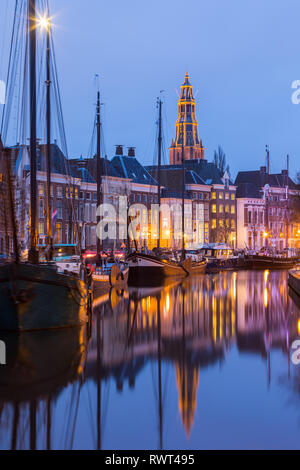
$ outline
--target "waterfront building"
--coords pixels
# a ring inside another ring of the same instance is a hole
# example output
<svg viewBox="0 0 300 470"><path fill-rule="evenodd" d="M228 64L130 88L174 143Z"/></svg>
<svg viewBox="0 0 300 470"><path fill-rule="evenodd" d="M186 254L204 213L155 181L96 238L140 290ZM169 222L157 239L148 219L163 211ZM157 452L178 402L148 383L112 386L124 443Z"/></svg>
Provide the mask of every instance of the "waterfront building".
<svg viewBox="0 0 300 470"><path fill-rule="evenodd" d="M295 202L300 196L300 187L288 176L287 169L278 174L268 174L266 166L262 166L260 170L239 172L234 183L237 187L237 193L238 247L242 249L248 248L257 251L264 247L268 246L280 251L288 247L300 248L300 220L299 215L295 209Z"/></svg>

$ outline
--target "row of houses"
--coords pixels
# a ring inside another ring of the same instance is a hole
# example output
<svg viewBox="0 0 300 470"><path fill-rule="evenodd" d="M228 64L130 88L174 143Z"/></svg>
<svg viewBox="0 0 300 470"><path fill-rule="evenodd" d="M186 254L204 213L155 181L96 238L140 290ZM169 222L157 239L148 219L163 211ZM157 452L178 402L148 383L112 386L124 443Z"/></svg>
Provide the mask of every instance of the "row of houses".
<svg viewBox="0 0 300 470"><path fill-rule="evenodd" d="M265 246L270 246L279 251L287 246L300 247L300 221L294 202L300 198L300 187L290 178L286 169L279 174L269 174L265 166L256 171L239 172L234 182L227 172L222 174L216 165L205 158L205 149L199 137L192 86L186 73L178 104L178 114L174 139L169 149L170 164L161 166L161 205L163 209L161 217L161 246L172 249L181 248L181 211L183 173L182 168L182 156L185 163L184 177L185 185L184 199L186 219L185 223L186 247L193 248L209 242L224 242L235 248L258 250ZM135 235L140 247L154 248L157 244L158 230L158 169L156 165L146 166L141 163L142 157L138 158L134 147L125 148L117 144L113 158L101 158L101 202L114 209L116 226L113 239L103 240L103 249L118 248L127 242L127 227L135 217L127 217L131 213L140 216ZM56 243L61 244L77 243L83 249L96 249L97 207L96 158L67 158L55 141L51 146L51 214ZM21 248L26 248L29 240L30 203L29 198L30 179L29 150L27 145L18 145L9 149L15 184L15 210ZM37 148L37 195L38 243L44 244L46 236L46 146L39 144ZM0 253L6 252L8 243L12 251L12 242L9 229L7 205L2 197L0 209ZM6 192L3 162L0 161L0 191ZM105 231L110 223L111 213L103 226Z"/></svg>

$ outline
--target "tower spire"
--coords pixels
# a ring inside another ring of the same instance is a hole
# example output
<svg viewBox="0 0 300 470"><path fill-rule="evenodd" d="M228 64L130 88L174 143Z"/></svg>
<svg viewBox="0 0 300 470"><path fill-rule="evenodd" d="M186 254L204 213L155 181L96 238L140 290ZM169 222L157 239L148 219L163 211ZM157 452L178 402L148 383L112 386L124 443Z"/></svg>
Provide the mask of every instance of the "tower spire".
<svg viewBox="0 0 300 470"><path fill-rule="evenodd" d="M198 126L195 109L195 100L193 94L193 88L190 82L188 71L186 72L184 82L181 87L180 97L178 101L178 115L176 123L176 127L175 140L173 140L169 149L170 155L170 164L181 164L183 152L182 151L182 145L184 148L184 160L199 159L204 159L204 148L198 134Z"/></svg>

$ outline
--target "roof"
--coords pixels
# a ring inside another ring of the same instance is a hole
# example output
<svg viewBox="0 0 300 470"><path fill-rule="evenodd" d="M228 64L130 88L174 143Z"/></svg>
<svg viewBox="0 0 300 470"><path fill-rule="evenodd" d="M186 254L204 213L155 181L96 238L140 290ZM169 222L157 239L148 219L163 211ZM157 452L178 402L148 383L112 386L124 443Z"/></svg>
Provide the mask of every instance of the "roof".
<svg viewBox="0 0 300 470"><path fill-rule="evenodd" d="M135 183L151 185L157 186L157 182L151 175L148 171L146 167L142 166L135 157L129 156L120 155L116 155L111 162L115 170L123 178L131 179Z"/></svg>
<svg viewBox="0 0 300 470"><path fill-rule="evenodd" d="M271 174L268 176L265 170L261 169L262 170L248 171L244 171L238 172L235 182L235 184L237 187L237 197L250 197L257 198L262 197L261 189L268 183L272 187L285 188L287 185L287 176L285 171L279 174ZM289 189L300 190L299 186L288 176L288 185Z"/></svg>
<svg viewBox="0 0 300 470"><path fill-rule="evenodd" d="M71 159L70 164L74 170L79 176L85 182L95 183L97 176L97 160L95 156L93 158L89 158ZM101 176L121 177L109 160L106 158L100 158L100 168Z"/></svg>
<svg viewBox="0 0 300 470"><path fill-rule="evenodd" d="M182 167L175 167L170 166L169 168L162 168L161 173L161 185L165 187L168 191L180 191L182 186ZM204 185L205 183L194 170L185 169L185 185L195 184ZM157 180L158 175L158 171L157 167L153 167L148 172Z"/></svg>
<svg viewBox="0 0 300 470"><path fill-rule="evenodd" d="M57 144L51 144L50 148L51 168L51 172L54 173L72 176L73 177L77 176L70 165L70 160L65 157L65 156ZM46 171L46 146L47 145L43 144L38 146L37 153L37 171Z"/></svg>
<svg viewBox="0 0 300 470"><path fill-rule="evenodd" d="M216 184L224 184L223 180L223 176L219 170L213 162L209 162L203 159L197 159L193 160L185 160L185 169L190 170L200 178L201 182L196 184L209 184L207 185ZM174 165L162 165L161 170L173 169L178 169L178 170L182 168L181 164L176 164ZM152 175L155 169L157 173L157 166L146 166L146 168ZM194 184L187 179L187 184ZM231 180L229 184L233 184ZM191 173L191 179L193 177Z"/></svg>

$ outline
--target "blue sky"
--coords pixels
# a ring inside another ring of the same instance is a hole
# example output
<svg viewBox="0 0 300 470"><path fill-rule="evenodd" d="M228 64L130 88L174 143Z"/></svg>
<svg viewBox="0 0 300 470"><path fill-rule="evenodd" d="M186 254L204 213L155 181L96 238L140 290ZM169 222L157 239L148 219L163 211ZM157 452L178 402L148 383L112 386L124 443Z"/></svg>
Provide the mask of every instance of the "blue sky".
<svg viewBox="0 0 300 470"><path fill-rule="evenodd" d="M96 88L93 75L99 73L102 96L106 154L111 158L115 144L136 145L138 158L144 163L153 163L156 113L156 99L160 90L164 90L166 147L173 138L177 111L177 93L187 69L197 97L197 113L200 136L206 149L206 158L211 161L214 149L220 144L226 153L233 175L239 170L254 169L265 163L265 145L270 144L271 171L279 171L285 167L286 152L290 154L292 176L299 168L300 140L300 105L293 105L291 83L300 78L300 53L299 30L300 3L296 0L232 0L188 1L168 0L147 2L142 0L114 0L107 2L100 0L50 0L55 26L54 34L64 113L70 156L77 156L88 152L92 129ZM1 0L0 15L5 3L13 4L12 0Z"/></svg>

